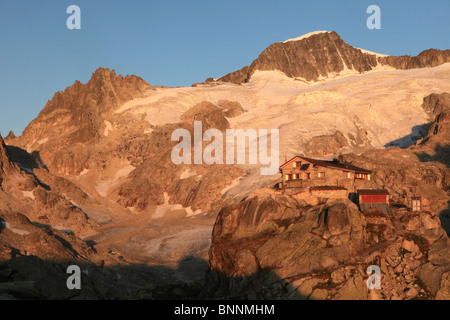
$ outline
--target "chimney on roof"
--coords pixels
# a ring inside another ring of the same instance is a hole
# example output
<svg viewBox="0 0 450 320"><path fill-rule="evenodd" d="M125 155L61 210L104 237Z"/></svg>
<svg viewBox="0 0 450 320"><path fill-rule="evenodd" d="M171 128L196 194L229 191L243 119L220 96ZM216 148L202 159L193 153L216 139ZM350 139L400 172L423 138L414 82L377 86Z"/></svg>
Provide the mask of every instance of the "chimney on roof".
<svg viewBox="0 0 450 320"><path fill-rule="evenodd" d="M338 157L338 163L343 164L345 164L344 158L342 154L339 154Z"/></svg>

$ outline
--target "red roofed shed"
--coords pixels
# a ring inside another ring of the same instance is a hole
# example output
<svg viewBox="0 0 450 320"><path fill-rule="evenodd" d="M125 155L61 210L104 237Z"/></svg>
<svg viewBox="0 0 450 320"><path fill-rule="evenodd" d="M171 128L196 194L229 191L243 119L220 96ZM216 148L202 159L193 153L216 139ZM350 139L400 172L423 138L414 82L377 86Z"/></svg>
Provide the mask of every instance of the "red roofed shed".
<svg viewBox="0 0 450 320"><path fill-rule="evenodd" d="M365 189L361 190L358 190L359 199L359 203L361 204L368 203L384 203L388 204L389 202L389 193L387 190L381 189Z"/></svg>

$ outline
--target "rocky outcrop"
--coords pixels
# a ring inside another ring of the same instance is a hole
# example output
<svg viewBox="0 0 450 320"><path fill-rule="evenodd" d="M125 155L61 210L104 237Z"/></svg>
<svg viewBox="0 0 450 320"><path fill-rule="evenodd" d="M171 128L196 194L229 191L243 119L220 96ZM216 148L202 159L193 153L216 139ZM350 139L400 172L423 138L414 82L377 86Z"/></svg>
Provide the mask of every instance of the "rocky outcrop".
<svg viewBox="0 0 450 320"><path fill-rule="evenodd" d="M204 213L216 213L212 209L222 196L221 191L229 185L235 179L242 175L243 171L235 166L227 165L193 165L185 164L175 165L171 158L171 151L178 142L170 140L172 133L177 129L185 129L194 137L194 121L202 121L202 132L210 128L220 129L225 135L225 130L229 127L229 123L225 116L230 111L239 110L238 106L231 103L222 103L220 107L207 102L202 102L192 107L182 115L183 122L165 125L155 128L148 138L127 142L129 146L125 147L130 157L131 163L137 167L122 185L115 190L119 203L126 207L132 207L139 211L145 210L156 205L164 204L164 191L170 196L170 203L180 204L184 207L191 207L192 211L200 210ZM189 173L187 177L182 176L185 172ZM194 142L192 138L191 143L192 151ZM131 154L130 150L137 150ZM202 150L206 147L204 143ZM144 159L140 158L144 155Z"/></svg>
<svg viewBox="0 0 450 320"><path fill-rule="evenodd" d="M329 76L338 74L346 70L353 70L358 73L362 73L372 70L378 66L388 66L398 69L405 69L433 67L450 61L450 50L443 51L434 49L426 50L416 57L404 56L397 57L393 56L378 56L353 47L343 41L335 31L329 32L315 33L296 41L277 42L266 48L252 64L222 77L217 80L239 84L248 82L256 70L265 71L277 70L292 78L298 78L308 81L315 81Z"/></svg>
<svg viewBox="0 0 450 320"><path fill-rule="evenodd" d="M235 84L239 84L247 82L249 80L250 76L249 72L250 68L249 66L246 66L241 69L230 73L218 79L219 81L235 83Z"/></svg>
<svg viewBox="0 0 450 320"><path fill-rule="evenodd" d="M379 57L377 61L383 65L386 65L402 70L417 68L434 67L450 61L450 50L444 50L430 49L422 52L416 57L406 56L402 56L394 57L396 56Z"/></svg>
<svg viewBox="0 0 450 320"><path fill-rule="evenodd" d="M342 148L350 146L346 137L339 131L338 131L331 135L326 135L313 137L305 146L305 154L308 156L320 156L324 155L333 154L339 152Z"/></svg>
<svg viewBox="0 0 450 320"><path fill-rule="evenodd" d="M228 118L233 118L238 116L245 112L240 103L235 101L224 100L220 100L218 103L218 107L222 109L224 116Z"/></svg>
<svg viewBox="0 0 450 320"><path fill-rule="evenodd" d="M13 156L9 153L10 146L6 146L0 136L0 213L3 220L3 227L9 228L9 232L0 234L1 241L11 244L11 239L18 239L16 248L22 248L27 252L34 251L25 247L31 243L39 243L36 239L29 236L25 242L22 236L34 234L39 238L45 238L48 232L62 233L76 235L73 239L91 233L96 223L88 219L86 213L72 203L64 194L71 186L67 186L65 190L56 185L65 182L70 183L63 178L53 177L46 169L34 167L35 172L31 169L23 167L21 163L27 163L27 159L34 159L24 151L21 153L12 148ZM38 252L52 254L58 257L59 251L55 248L47 250L38 244L33 244ZM76 187L72 185L71 195L78 199L83 197L81 190L77 198Z"/></svg>
<svg viewBox="0 0 450 320"><path fill-rule="evenodd" d="M105 129L104 115L109 114L116 108L127 101L139 96L151 87L147 82L136 76L117 76L114 71L107 68L99 68L92 75L91 79L85 84L77 81L62 92L57 92L40 113L27 127L16 144L24 150L38 152L42 162L46 164L50 170L61 173L79 172L88 166L88 159L92 156L88 146L97 143Z"/></svg>
<svg viewBox="0 0 450 320"><path fill-rule="evenodd" d="M6 174L12 170L13 166L5 144L3 139L0 134L0 188L2 183L2 182L5 178Z"/></svg>
<svg viewBox="0 0 450 320"><path fill-rule="evenodd" d="M5 140L11 140L16 138L16 137L13 131L8 132L10 133L5 137Z"/></svg>
<svg viewBox="0 0 450 320"><path fill-rule="evenodd" d="M311 208L305 207L300 200L275 194L273 195L258 195L248 198L237 206L222 209L215 224L210 252L211 281L218 281L222 289L219 295L234 297L246 295L240 279L246 279L244 285L255 288L260 286L270 292L269 284L282 283L281 279L288 279L314 273L325 268L336 267L347 260L364 246L364 221L356 209L343 203ZM269 280L265 285L259 281L266 281L258 277L262 275Z"/></svg>
<svg viewBox="0 0 450 320"><path fill-rule="evenodd" d="M202 121L202 125L206 128L214 128L223 131L230 127L228 120L225 117L225 115L222 109L209 102L202 102L197 104L192 107L181 116L182 120L187 123L194 123L194 121Z"/></svg>
<svg viewBox="0 0 450 320"><path fill-rule="evenodd" d="M429 124L428 131L425 137L419 141L417 145L413 148L415 151L423 161L437 161L445 164L449 167L450 163L450 151L449 147L450 143L450 93L442 93L440 94L432 94L424 98L422 107L430 115L431 123Z"/></svg>
<svg viewBox="0 0 450 320"><path fill-rule="evenodd" d="M79 257L88 256L91 249L87 247L85 243L81 241L72 235L56 230L51 230L34 225L26 216L18 212L11 213L1 213L0 218L2 229L0 236L1 241L0 264L16 256L35 256L52 261L70 261Z"/></svg>
<svg viewBox="0 0 450 320"><path fill-rule="evenodd" d="M448 112L450 109L450 94L448 93L442 93L440 94L431 94L425 97L424 97L422 106L425 111L430 115L431 120L435 120L438 115L444 112Z"/></svg>
<svg viewBox="0 0 450 320"><path fill-rule="evenodd" d="M21 136L22 140L37 140L45 138L59 136L64 138L60 143L67 145L78 142L82 143L94 140L99 137L99 131L102 123L101 114L112 110L123 103L136 97L151 87L147 82L136 76L117 76L114 71L107 68L99 68L92 75L91 79L84 85L79 80L62 92L57 92L53 97L45 106L37 118L30 123ZM46 125L49 123L56 124L56 127Z"/></svg>
<svg viewBox="0 0 450 320"><path fill-rule="evenodd" d="M0 193L2 192L12 194L16 194L24 190L30 190L38 185L38 181L24 169L20 165L20 163L16 163L12 158L7 146L0 135ZM2 199L0 199L0 211L2 208Z"/></svg>
<svg viewBox="0 0 450 320"><path fill-rule="evenodd" d="M213 231L208 279L208 289L204 294L220 298L247 299L385 299L437 298L445 297L450 289L446 284L449 270L449 242L435 215L430 221L423 213L418 217L424 223L415 228L406 227L411 218L409 212L394 210L392 216L386 216L382 213L373 212L361 213L354 204L344 199L313 206L308 206L294 195L282 194L265 189L254 193L237 205L223 208L219 214ZM366 271L369 265L378 265L382 271L381 290L368 290L367 283L368 275ZM435 277L424 276L424 271L432 265L441 272Z"/></svg>

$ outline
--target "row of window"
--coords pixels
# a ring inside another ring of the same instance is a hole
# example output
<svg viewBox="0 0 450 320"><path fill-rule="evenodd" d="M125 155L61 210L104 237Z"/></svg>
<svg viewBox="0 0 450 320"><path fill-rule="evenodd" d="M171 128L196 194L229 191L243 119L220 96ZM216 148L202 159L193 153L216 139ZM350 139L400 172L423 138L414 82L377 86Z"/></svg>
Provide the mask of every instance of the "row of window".
<svg viewBox="0 0 450 320"><path fill-rule="evenodd" d="M300 167L301 165L301 161L297 161L293 162L293 167Z"/></svg>
<svg viewBox="0 0 450 320"><path fill-rule="evenodd" d="M286 173L285 178L286 181L291 180L300 180L301 178L300 179L301 174L287 174ZM308 180L311 179L311 173L304 173L304 179ZM318 175L319 178L321 178L325 177L325 173L324 172L320 172Z"/></svg>
<svg viewBox="0 0 450 320"><path fill-rule="evenodd" d="M366 180L371 180L371 175L369 174L365 174L357 173L359 174L355 174L355 179Z"/></svg>
<svg viewBox="0 0 450 320"><path fill-rule="evenodd" d="M286 174L285 176L285 180L299 180L301 175L300 173L298 174ZM355 179L368 180L370 180L370 174L355 174ZM351 173L346 171L343 171L343 178L351 179ZM304 173L304 179L308 180L311 179L311 173ZM318 178L325 178L325 172L318 172Z"/></svg>

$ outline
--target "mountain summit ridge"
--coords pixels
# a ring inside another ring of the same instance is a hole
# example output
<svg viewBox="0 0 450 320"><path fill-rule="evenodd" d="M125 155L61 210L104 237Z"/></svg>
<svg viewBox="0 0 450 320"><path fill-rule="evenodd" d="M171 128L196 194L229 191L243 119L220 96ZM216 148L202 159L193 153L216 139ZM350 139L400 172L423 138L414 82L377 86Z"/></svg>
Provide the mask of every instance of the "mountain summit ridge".
<svg viewBox="0 0 450 320"><path fill-rule="evenodd" d="M429 49L424 51L415 57L407 56L387 56L354 47L348 44L334 31L316 31L296 38L274 43L265 49L251 64L217 79L219 81L240 84L248 82L256 71L272 71L277 70L292 78L301 78L307 81L315 82L323 78L349 70L353 70L359 73L364 73L384 66L402 70L416 68L433 67L450 61L450 50Z"/></svg>

